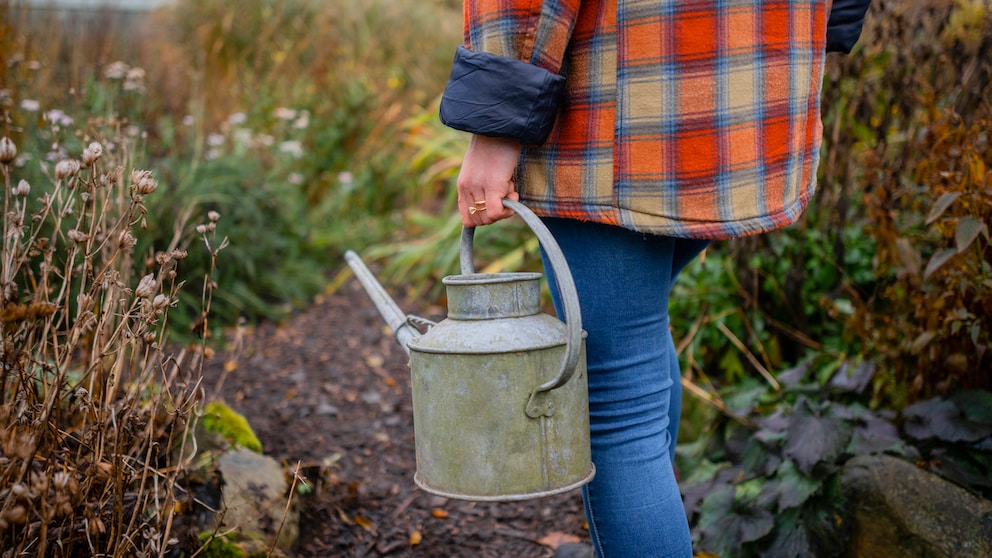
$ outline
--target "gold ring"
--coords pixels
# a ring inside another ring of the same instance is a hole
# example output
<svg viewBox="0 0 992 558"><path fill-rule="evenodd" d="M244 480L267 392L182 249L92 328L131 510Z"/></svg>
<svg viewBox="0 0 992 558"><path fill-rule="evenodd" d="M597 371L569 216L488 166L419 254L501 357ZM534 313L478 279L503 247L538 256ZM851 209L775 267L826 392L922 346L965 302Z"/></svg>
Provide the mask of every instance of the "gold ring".
<svg viewBox="0 0 992 558"><path fill-rule="evenodd" d="M480 206L484 207L486 203L486 201L482 200L484 201L477 201L472 204L475 206Z"/></svg>
<svg viewBox="0 0 992 558"><path fill-rule="evenodd" d="M479 209L473 206L472 206L468 208L469 213L472 215L473 215L479 211Z"/></svg>

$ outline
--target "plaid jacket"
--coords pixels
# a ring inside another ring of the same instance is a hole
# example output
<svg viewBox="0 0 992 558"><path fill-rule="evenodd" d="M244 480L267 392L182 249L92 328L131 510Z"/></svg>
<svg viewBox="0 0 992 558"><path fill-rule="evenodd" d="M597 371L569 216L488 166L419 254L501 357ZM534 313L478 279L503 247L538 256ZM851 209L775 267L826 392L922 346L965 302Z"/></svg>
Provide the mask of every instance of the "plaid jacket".
<svg viewBox="0 0 992 558"><path fill-rule="evenodd" d="M523 200L539 215L592 220L646 232L679 237L726 238L772 230L797 220L813 195L822 131L819 104L825 49L828 0L465 0L465 45L461 57L476 56L468 70L458 58L442 102L442 119L448 114L451 126L477 133L514 136L529 142L521 156L517 184ZM524 135L485 125L526 104L518 129L546 120L549 124L544 133ZM553 118L541 119L539 111L553 96ZM561 97L555 87L558 79L565 83Z"/></svg>

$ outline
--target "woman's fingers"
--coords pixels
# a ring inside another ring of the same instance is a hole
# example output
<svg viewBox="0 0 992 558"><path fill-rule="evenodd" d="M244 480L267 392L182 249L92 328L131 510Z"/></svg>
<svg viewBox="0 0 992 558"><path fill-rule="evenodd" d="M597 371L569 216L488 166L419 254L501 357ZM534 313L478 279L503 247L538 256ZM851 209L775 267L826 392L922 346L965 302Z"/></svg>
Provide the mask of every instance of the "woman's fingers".
<svg viewBox="0 0 992 558"><path fill-rule="evenodd" d="M459 212L464 226L480 226L490 224L513 215L512 211L503 207L501 200L508 197L517 201L518 197L515 186L515 173L521 147L517 141L500 138L491 138L477 135L472 137L464 159L457 183Z"/></svg>

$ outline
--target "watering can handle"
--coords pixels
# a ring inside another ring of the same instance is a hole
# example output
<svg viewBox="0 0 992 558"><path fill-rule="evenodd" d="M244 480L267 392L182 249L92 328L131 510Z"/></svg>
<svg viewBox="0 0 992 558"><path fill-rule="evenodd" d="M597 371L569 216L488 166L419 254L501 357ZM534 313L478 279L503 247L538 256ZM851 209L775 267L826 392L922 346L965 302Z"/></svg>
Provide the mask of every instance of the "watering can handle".
<svg viewBox="0 0 992 558"><path fill-rule="evenodd" d="M558 375L553 379L535 388L528 403L527 414L533 417L552 413L554 409L546 408L538 408L537 395L564 386L572 377L580 357L582 328L579 301L575 285L563 253L551 233L543 223L534 213L521 203L510 199L503 199L501 203L521 217L536 235L555 273L556 281L561 296L567 335L566 351ZM464 227L462 230L460 258L462 275L474 274L473 251L474 227Z"/></svg>

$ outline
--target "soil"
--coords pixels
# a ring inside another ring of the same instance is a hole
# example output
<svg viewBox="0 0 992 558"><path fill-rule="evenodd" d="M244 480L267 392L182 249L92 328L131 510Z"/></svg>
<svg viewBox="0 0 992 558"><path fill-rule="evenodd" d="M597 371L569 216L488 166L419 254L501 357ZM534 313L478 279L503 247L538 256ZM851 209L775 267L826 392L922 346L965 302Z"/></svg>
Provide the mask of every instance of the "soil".
<svg viewBox="0 0 992 558"><path fill-rule="evenodd" d="M539 499L510 503L482 503L440 498L420 490L412 481L416 469L409 368L406 356L355 279L351 278L334 292L317 298L309 309L282 323L266 323L247 329L205 364L205 388L247 417L263 445L264 452L305 478L313 489L297 497L301 512L299 540L294 557L506 557L549 557L561 542L588 540L579 491ZM403 308L435 321L443 317L443 308Z"/></svg>

